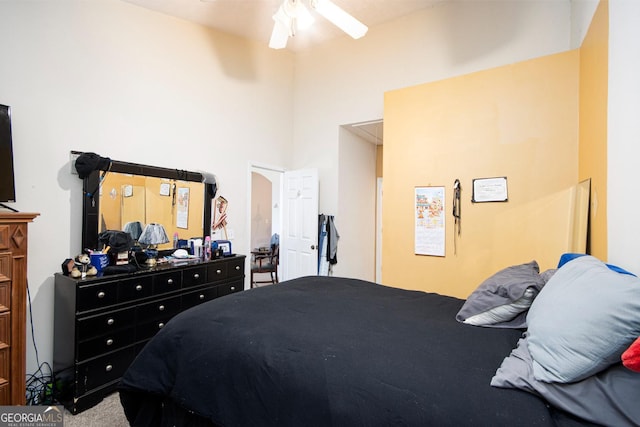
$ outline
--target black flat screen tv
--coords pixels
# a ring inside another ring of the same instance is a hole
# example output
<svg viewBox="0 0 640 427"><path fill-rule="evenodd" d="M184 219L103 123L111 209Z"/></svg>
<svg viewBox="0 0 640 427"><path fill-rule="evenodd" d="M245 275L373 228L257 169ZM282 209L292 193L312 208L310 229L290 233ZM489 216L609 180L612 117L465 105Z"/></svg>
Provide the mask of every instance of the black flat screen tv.
<svg viewBox="0 0 640 427"><path fill-rule="evenodd" d="M5 202L15 202L15 188L12 139L11 122L11 110L9 106L0 104L0 203Z"/></svg>

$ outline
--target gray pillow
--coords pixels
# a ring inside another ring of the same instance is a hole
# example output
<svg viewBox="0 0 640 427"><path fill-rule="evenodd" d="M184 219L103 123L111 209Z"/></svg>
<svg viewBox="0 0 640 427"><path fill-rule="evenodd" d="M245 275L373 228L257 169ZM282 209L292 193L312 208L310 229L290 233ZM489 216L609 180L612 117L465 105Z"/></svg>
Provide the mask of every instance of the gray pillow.
<svg viewBox="0 0 640 427"><path fill-rule="evenodd" d="M480 284L467 299L456 316L457 321L478 326L501 328L527 328L526 312L537 294L544 285L552 273L546 271L544 275L539 274L539 266L535 260L525 264L511 266L499 271Z"/></svg>
<svg viewBox="0 0 640 427"><path fill-rule="evenodd" d="M554 406L593 423L610 426L640 426L640 406L637 402L637 396L640 389L640 375L625 368L619 363L613 365L597 374L580 381L566 384L541 382L534 378L531 356L527 347L527 335L519 341L516 348L504 360L491 381L491 385L495 387L520 389L542 397Z"/></svg>
<svg viewBox="0 0 640 427"><path fill-rule="evenodd" d="M533 360L533 372L537 380L549 382L569 382L578 381L596 373L619 361L622 353L640 334L640 281L637 277L612 271L601 261L591 256L584 256L565 263L550 279L531 305L527 317L529 332L528 347Z"/></svg>

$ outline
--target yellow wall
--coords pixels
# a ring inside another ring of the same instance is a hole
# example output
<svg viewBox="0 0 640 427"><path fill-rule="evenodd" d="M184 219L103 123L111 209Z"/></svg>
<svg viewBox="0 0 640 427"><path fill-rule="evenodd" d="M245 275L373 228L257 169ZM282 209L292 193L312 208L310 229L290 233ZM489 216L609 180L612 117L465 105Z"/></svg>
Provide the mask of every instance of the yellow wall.
<svg viewBox="0 0 640 427"><path fill-rule="evenodd" d="M590 254L607 261L608 248L607 243L607 122L608 96L608 36L609 30L608 1L600 1L580 50L580 87L579 162L579 179L591 178L590 243Z"/></svg>
<svg viewBox="0 0 640 427"><path fill-rule="evenodd" d="M383 153L383 146L379 144L376 148L376 177L382 177L383 175L382 165Z"/></svg>
<svg viewBox="0 0 640 427"><path fill-rule="evenodd" d="M140 187L144 188L144 177L117 173L107 173L100 189L100 205L101 220L107 225L105 230L100 229L99 231L112 230L121 230L126 222L132 220L128 218L124 221L121 214L123 197L122 196L122 188L127 185L138 188ZM140 194L134 190L131 199L139 200L140 198L144 201L144 194ZM145 223L144 212L141 212L141 216L134 219Z"/></svg>
<svg viewBox="0 0 640 427"><path fill-rule="evenodd" d="M567 235L572 189L578 178L578 88L579 52L575 50L458 77L385 93L384 176L382 282L387 285L436 292L464 298L485 278L506 266L537 259L542 269L555 267L559 257L566 249L571 236ZM414 255L414 187L431 185L446 187L446 257ZM509 201L505 203L471 203L471 179L495 176L507 176ZM457 251L454 255L454 236L451 209L452 186L456 178L462 183L462 233L457 239Z"/></svg>
<svg viewBox="0 0 640 427"><path fill-rule="evenodd" d="M146 177L146 223L159 223L163 225L170 240L167 244L159 245L159 249L170 249L173 245L172 241L174 233L178 233L178 239L201 238L203 233L203 221L204 203L203 199L204 189L202 183L176 180L176 181L152 177ZM172 195L161 195L160 189L162 183L175 184L176 188L175 201ZM185 222L181 215L181 209L187 212L186 227L182 227ZM187 190L184 200L180 200L180 194ZM182 219L179 226L179 218Z"/></svg>
<svg viewBox="0 0 640 427"><path fill-rule="evenodd" d="M173 244L171 240L174 233L178 233L180 239L188 239L194 237L201 237L203 233L204 193L204 185L199 182L189 182L117 173L108 173L101 187L100 202L101 219L105 224L107 230L121 230L126 222L133 221L140 221L143 226L153 222L163 224L171 242L159 246L160 249L170 249ZM174 201L172 195L160 195L160 187L162 183L175 184L177 189L189 188L188 215L186 223L187 228L177 226L179 213L178 200ZM124 186L133 186L132 196L127 198L122 195Z"/></svg>

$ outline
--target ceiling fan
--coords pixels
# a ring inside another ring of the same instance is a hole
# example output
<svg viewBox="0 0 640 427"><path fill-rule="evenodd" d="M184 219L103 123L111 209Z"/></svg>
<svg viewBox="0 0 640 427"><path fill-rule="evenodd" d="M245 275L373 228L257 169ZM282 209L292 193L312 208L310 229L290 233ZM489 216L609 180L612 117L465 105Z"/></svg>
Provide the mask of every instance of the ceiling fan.
<svg viewBox="0 0 640 427"><path fill-rule="evenodd" d="M314 17L303 3L303 0L284 0L273 17L274 25L269 44L269 48L278 49L285 48L289 37L295 36L297 29L304 29L310 27L314 21ZM357 39L365 35L369 28L329 0L308 0L311 9L315 11L355 39Z"/></svg>

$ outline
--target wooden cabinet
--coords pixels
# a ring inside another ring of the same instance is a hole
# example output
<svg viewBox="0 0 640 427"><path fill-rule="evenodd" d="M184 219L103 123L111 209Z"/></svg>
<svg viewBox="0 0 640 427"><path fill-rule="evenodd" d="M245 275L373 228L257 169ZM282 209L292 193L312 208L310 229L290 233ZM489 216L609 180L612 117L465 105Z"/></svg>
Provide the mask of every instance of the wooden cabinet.
<svg viewBox="0 0 640 427"><path fill-rule="evenodd" d="M1 212L0 217L0 406L11 405L25 405L26 395L26 323L27 291L27 232L28 224L39 214L31 213L11 213Z"/></svg>
<svg viewBox="0 0 640 427"><path fill-rule="evenodd" d="M150 270L127 274L78 279L60 274L55 275L54 355L53 365L60 401L74 414L91 407L115 390L119 380L142 347L175 315L198 304L244 289L244 256L238 255L208 262L188 263L180 266L162 265Z"/></svg>

